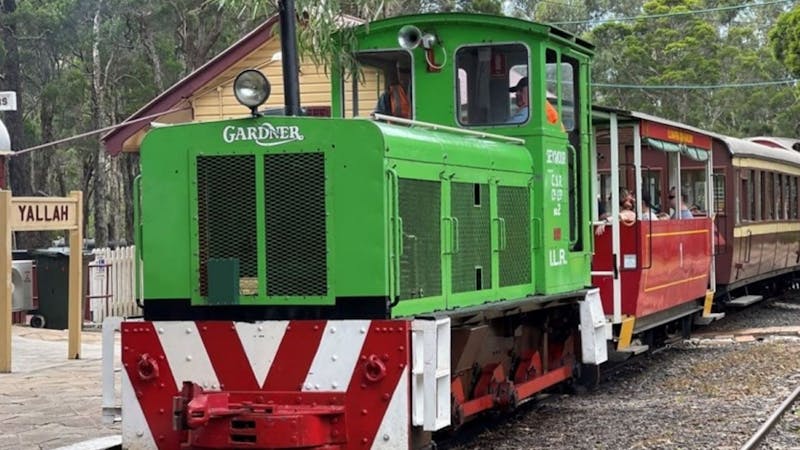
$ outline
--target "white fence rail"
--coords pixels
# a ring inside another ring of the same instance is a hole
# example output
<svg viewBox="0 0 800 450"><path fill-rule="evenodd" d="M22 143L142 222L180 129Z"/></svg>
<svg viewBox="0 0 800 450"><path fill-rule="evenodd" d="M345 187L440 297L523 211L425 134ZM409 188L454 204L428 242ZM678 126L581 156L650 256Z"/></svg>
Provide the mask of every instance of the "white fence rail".
<svg viewBox="0 0 800 450"><path fill-rule="evenodd" d="M126 317L141 315L141 310L136 303L136 275L135 262L136 254L134 245L115 249L103 248L93 250L95 258L89 265L89 298L91 315L93 323L100 323L107 317L115 316Z"/></svg>

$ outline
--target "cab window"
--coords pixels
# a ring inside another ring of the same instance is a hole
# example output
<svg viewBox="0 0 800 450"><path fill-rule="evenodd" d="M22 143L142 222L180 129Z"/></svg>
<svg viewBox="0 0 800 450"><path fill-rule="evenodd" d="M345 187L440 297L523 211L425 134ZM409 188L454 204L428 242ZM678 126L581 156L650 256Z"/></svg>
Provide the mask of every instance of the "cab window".
<svg viewBox="0 0 800 450"><path fill-rule="evenodd" d="M374 113L396 116L409 119L413 118L413 75L411 55L406 51L395 51L363 52L356 55L359 68L358 73L345 73L342 78L343 82L342 91L344 96L343 107L343 116L347 118L358 117L369 117Z"/></svg>
<svg viewBox="0 0 800 450"><path fill-rule="evenodd" d="M558 113L564 131L573 131L576 127L576 100L578 96L577 87L575 80L578 69L578 62L573 58L561 54L550 48L546 52L546 100Z"/></svg>
<svg viewBox="0 0 800 450"><path fill-rule="evenodd" d="M502 45L472 46L459 49L456 54L456 65L457 69L456 90L457 120L461 125L472 126L511 124L517 125L529 122L530 90L527 85L529 55L526 46L519 44L506 44Z"/></svg>

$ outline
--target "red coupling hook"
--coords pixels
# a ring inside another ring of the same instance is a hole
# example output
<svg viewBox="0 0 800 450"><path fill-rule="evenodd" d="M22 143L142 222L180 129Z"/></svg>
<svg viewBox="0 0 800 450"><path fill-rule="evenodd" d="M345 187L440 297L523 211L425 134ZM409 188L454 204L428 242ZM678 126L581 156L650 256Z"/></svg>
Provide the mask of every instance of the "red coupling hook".
<svg viewBox="0 0 800 450"><path fill-rule="evenodd" d="M386 367L383 361L380 360L379 357L373 354L369 356L365 366L365 375L368 381L372 383L376 383L383 379L386 375Z"/></svg>
<svg viewBox="0 0 800 450"><path fill-rule="evenodd" d="M143 381L148 381L157 378L159 375L159 370L157 361L148 354L147 353L140 355L139 360L137 364L137 370L139 378Z"/></svg>

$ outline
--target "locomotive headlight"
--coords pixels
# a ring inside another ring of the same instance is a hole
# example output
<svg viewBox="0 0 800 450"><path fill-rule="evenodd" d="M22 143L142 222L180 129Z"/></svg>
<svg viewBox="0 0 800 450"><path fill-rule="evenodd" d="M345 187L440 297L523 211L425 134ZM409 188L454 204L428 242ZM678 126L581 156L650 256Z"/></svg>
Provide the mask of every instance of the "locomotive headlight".
<svg viewBox="0 0 800 450"><path fill-rule="evenodd" d="M240 73L236 78L234 82L234 95L239 103L251 109L253 115L256 115L256 109L268 99L271 91L271 87L269 81L259 70L249 69Z"/></svg>

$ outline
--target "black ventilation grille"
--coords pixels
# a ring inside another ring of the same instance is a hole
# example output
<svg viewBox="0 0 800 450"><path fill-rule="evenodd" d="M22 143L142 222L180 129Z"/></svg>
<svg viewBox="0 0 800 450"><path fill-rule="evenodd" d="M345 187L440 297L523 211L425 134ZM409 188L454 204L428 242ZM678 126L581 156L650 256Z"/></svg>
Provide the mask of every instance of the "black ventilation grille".
<svg viewBox="0 0 800 450"><path fill-rule="evenodd" d="M258 290L257 271L257 218L255 212L256 198L255 157L251 155L201 156L197 158L197 195L200 293L203 297L208 295L207 263L210 258L219 259L230 258L239 259L240 295L256 295Z"/></svg>
<svg viewBox="0 0 800 450"><path fill-rule="evenodd" d="M497 195L498 201L498 214L504 221L500 224L503 228L505 248L499 253L499 281L500 287L527 284L531 284L531 258L529 189L525 187L513 187L499 186Z"/></svg>
<svg viewBox="0 0 800 450"><path fill-rule="evenodd" d="M328 290L325 191L325 162L323 153L265 154L264 166L267 296L327 296Z"/></svg>
<svg viewBox="0 0 800 450"><path fill-rule="evenodd" d="M399 179L399 214L403 221L403 254L400 261L400 291L399 296L401 300L437 296L442 295L441 258L441 239L440 235L441 221L441 186L440 182L405 179Z"/></svg>
<svg viewBox="0 0 800 450"><path fill-rule="evenodd" d="M491 225L489 184L479 184L455 182L451 184L451 203L454 231L454 248L452 262L452 293L458 293L488 289L492 287L491 270L492 249L491 244Z"/></svg>

